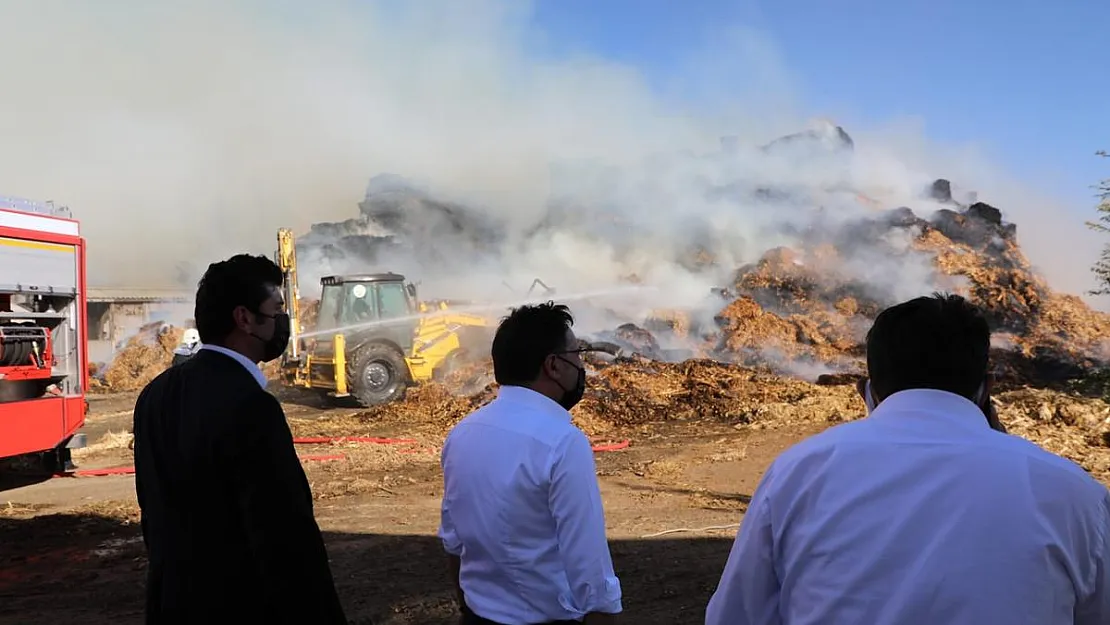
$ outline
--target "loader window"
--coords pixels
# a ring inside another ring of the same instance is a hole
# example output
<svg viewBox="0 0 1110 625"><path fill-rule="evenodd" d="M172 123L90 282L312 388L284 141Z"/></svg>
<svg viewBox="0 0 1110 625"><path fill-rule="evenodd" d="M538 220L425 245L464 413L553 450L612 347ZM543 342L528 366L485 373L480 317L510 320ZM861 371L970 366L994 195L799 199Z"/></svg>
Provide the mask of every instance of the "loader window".
<svg viewBox="0 0 1110 625"><path fill-rule="evenodd" d="M394 283L383 283L378 285L379 307L381 318L386 319L402 317L408 316L413 312L409 310L408 298L402 283L398 282Z"/></svg>
<svg viewBox="0 0 1110 625"><path fill-rule="evenodd" d="M341 327L355 326L378 320L378 314L373 291L370 286L364 283L348 283L343 286L345 292L343 298L344 304L341 316Z"/></svg>
<svg viewBox="0 0 1110 625"><path fill-rule="evenodd" d="M338 321L339 303L342 297L342 287L333 285L323 287L316 326L315 330L332 330L339 326Z"/></svg>

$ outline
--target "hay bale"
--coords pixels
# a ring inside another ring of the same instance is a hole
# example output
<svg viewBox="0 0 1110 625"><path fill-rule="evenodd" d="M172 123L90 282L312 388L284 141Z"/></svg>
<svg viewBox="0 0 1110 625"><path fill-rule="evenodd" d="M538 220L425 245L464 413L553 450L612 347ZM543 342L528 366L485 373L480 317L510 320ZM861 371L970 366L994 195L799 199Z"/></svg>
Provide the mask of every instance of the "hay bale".
<svg viewBox="0 0 1110 625"><path fill-rule="evenodd" d="M104 389L113 392L138 391L171 365L174 349L180 344L185 329L158 322L143 326L136 335L130 338L123 349L118 352L113 360L104 370L101 378Z"/></svg>

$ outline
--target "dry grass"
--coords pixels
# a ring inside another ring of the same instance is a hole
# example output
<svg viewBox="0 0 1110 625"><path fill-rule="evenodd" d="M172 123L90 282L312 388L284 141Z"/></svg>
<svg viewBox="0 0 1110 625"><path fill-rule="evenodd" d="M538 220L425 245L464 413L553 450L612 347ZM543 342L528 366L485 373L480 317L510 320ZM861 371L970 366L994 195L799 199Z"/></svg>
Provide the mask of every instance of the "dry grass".
<svg viewBox="0 0 1110 625"><path fill-rule="evenodd" d="M141 512L137 502L133 501L107 500L80 505L65 512L71 515L89 515L113 520L123 525L139 525Z"/></svg>
<svg viewBox="0 0 1110 625"><path fill-rule="evenodd" d="M645 465L645 475L652 478L670 481L678 478L685 474L687 463L675 460L656 460Z"/></svg>
<svg viewBox="0 0 1110 625"><path fill-rule="evenodd" d="M730 446L731 441L723 439L718 442L723 446L723 451L711 454L708 459L711 463L737 462L745 459L748 454L748 447L744 445L737 447Z"/></svg>
<svg viewBox="0 0 1110 625"><path fill-rule="evenodd" d="M1000 418L1012 434L1021 436L1052 452L1073 460L1097 478L1110 485L1110 405L1099 399L1090 399L1048 390L1021 389L1002 394L998 397Z"/></svg>
<svg viewBox="0 0 1110 625"><path fill-rule="evenodd" d="M26 519L35 517L48 510L53 506L42 504L33 504L10 501L5 501L0 506L0 518L12 519L15 520Z"/></svg>
<svg viewBox="0 0 1110 625"><path fill-rule="evenodd" d="M140 510L137 503L133 501L106 500L83 504L68 508L59 508L53 505L43 504L33 504L8 501L0 504L0 518L18 520L41 517L48 514L54 514L68 516L85 516L112 520L122 525L137 525L140 521Z"/></svg>

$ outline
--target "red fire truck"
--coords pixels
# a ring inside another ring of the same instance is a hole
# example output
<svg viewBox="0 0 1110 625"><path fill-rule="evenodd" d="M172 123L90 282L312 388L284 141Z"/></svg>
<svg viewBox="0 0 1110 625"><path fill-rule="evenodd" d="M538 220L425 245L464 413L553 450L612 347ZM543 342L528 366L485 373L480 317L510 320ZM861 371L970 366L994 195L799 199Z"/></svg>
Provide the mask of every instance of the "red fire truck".
<svg viewBox="0 0 1110 625"><path fill-rule="evenodd" d="M86 246L77 221L71 218L68 209L48 203L0 196L0 459L40 453L52 472L71 468L69 448L83 444L83 435L75 436L84 423L87 407L85 392L88 387L86 295Z"/></svg>

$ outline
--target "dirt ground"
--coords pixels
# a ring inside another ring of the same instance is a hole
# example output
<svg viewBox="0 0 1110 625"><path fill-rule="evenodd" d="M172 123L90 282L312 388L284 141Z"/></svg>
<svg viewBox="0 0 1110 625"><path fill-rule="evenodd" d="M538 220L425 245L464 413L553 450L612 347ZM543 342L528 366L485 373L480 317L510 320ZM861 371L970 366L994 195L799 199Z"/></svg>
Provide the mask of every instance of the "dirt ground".
<svg viewBox="0 0 1110 625"><path fill-rule="evenodd" d="M762 430L699 422L678 422L615 433L632 441L629 448L596 455L615 567L624 587L627 623L657 624L698 623L723 566L747 500L769 462L788 445L816 431L814 427L794 431ZM339 591L351 623L428 624L456 622L441 548L435 536L441 490L436 442L425 437L409 445L350 444L304 447L302 455L344 455L342 460L305 462L316 497L316 513L327 542ZM80 622L86 625L141 623L145 561L131 476L60 478L0 492L0 623ZM82 468L130 465L125 435L135 394L101 395L93 399L87 430L91 447L77 458ZM341 424L351 410L314 406L310 400L285 405L295 430L309 420L324 428L333 420ZM365 436L403 436L397 425L370 424L347 434Z"/></svg>

